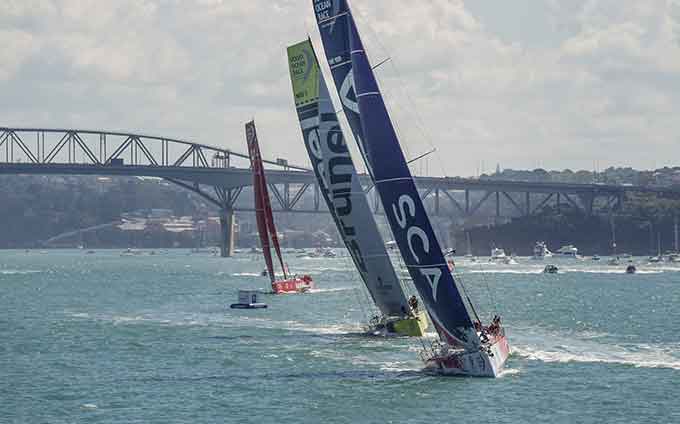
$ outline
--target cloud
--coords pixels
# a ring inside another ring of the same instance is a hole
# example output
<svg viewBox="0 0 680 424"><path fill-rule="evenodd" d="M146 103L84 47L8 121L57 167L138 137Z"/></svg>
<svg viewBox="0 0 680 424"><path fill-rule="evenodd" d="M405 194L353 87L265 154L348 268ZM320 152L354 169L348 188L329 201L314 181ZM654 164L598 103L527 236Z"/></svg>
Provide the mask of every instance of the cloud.
<svg viewBox="0 0 680 424"><path fill-rule="evenodd" d="M431 173L466 176L475 173L483 160L488 171L498 163L505 167L590 168L594 164L645 167L673 164L680 128L676 117L680 99L680 1L589 0L557 1L433 0L415 3L405 0L353 0L357 21L372 61L392 58L376 71L409 158L435 147L439 154L428 159ZM320 45L309 0L200 0L173 2L154 0L121 0L114 2L74 0L6 0L0 3L0 41L5 59L0 63L1 125L122 129L201 141L245 152L242 123L255 116L265 156L286 157L296 163L307 163L292 102L284 48L310 34L318 49Z"/></svg>

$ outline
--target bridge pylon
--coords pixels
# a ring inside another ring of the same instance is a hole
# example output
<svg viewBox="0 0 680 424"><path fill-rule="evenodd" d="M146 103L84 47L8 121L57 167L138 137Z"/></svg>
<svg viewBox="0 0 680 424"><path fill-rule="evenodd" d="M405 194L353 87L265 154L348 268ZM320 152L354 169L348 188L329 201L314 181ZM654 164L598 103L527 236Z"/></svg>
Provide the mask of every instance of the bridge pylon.
<svg viewBox="0 0 680 424"><path fill-rule="evenodd" d="M235 244L234 237L235 232L234 229L235 225L234 216L234 210L231 208L222 208L220 211L220 255L224 258L233 256Z"/></svg>

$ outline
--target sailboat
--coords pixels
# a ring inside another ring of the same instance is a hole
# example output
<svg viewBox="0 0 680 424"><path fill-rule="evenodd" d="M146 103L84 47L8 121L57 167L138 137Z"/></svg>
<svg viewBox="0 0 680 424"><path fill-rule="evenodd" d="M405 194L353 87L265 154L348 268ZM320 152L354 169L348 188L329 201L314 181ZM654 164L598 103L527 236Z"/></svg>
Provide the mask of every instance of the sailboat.
<svg viewBox="0 0 680 424"><path fill-rule="evenodd" d="M415 185L357 30L353 17L346 0L312 0L327 59L348 120L369 169L403 260L436 329L440 340L422 354L427 368L442 374L495 377L502 371L509 353L509 346L500 319L497 315L489 326L483 325L463 287L450 272L440 246Z"/></svg>
<svg viewBox="0 0 680 424"><path fill-rule="evenodd" d="M246 124L246 137L253 176L253 186L257 226L262 248L262 252L265 259L267 274L270 278L272 291L276 294L305 292L314 287L313 279L308 275L298 276L290 276L286 265L284 265L277 233L273 219L273 215L264 172L264 168L259 147L254 120ZM283 280L276 279L270 246L270 237L283 274Z"/></svg>
<svg viewBox="0 0 680 424"><path fill-rule="evenodd" d="M466 242L467 252L465 256L464 257L472 262L476 262L477 258L473 256L470 236L470 232L466 230L465 235L466 233Z"/></svg>
<svg viewBox="0 0 680 424"><path fill-rule="evenodd" d="M319 185L320 190L345 245L373 301L382 315L373 318L369 332L388 333L422 337L428 325L426 314L423 310L412 310L408 302L382 239L347 146L326 84L310 39L289 47L287 51L294 99L305 145Z"/></svg>
<svg viewBox="0 0 680 424"><path fill-rule="evenodd" d="M618 266L620 263L620 258L616 251L617 247L616 238L616 232L615 223L612 217L610 217L610 224L612 235L612 257L608 260L607 264L611 266Z"/></svg>
<svg viewBox="0 0 680 424"><path fill-rule="evenodd" d="M656 256L650 256L648 260L648 262L653 263L659 263L662 261L661 246L661 235L659 231L657 234L657 251Z"/></svg>
<svg viewBox="0 0 680 424"><path fill-rule="evenodd" d="M678 218L677 214L674 218L674 250L666 253L664 256L666 261L675 263L680 262L680 248L679 241L678 222Z"/></svg>

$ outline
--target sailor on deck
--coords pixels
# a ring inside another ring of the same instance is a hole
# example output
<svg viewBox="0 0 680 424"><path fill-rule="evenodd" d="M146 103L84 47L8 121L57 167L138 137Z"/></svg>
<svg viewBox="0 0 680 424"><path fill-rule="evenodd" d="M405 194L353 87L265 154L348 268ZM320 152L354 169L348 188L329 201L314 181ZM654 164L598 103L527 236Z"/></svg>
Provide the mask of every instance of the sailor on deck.
<svg viewBox="0 0 680 424"><path fill-rule="evenodd" d="M414 315L417 315L418 313L418 301L415 295L414 295L409 298L408 302L411 309L411 313Z"/></svg>

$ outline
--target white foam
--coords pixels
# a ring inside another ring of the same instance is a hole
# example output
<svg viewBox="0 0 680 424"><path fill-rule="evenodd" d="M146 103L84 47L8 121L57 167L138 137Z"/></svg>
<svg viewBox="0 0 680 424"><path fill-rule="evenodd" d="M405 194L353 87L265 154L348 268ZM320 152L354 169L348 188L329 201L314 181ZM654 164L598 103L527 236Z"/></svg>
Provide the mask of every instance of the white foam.
<svg viewBox="0 0 680 424"><path fill-rule="evenodd" d="M614 344L606 344L589 341L574 341L567 339L563 339L561 344L550 346L542 346L515 344L511 347L512 354L531 360L535 360L550 363L569 363L573 362L590 363L606 363L626 365L642 368L666 368L680 370L680 358L672 355L670 347L657 345L643 344L637 344L622 346Z"/></svg>
<svg viewBox="0 0 680 424"><path fill-rule="evenodd" d="M324 289L317 288L311 289L310 288L309 293L318 293L335 292L353 290L355 289L351 287L337 287L335 288L322 288Z"/></svg>
<svg viewBox="0 0 680 424"><path fill-rule="evenodd" d="M514 269L492 269L494 270L486 269L481 269L471 270L467 273L476 274L482 274L486 273L491 274L539 274L543 273L543 268L539 269L526 269L522 270Z"/></svg>
<svg viewBox="0 0 680 424"><path fill-rule="evenodd" d="M520 369L514 368L505 368L500 372L498 376L499 378L512 376L520 374Z"/></svg>
<svg viewBox="0 0 680 424"><path fill-rule="evenodd" d="M35 270L19 270L7 269L5 270L0 270L0 274L5 275L19 275L30 274L39 273L43 271Z"/></svg>
<svg viewBox="0 0 680 424"><path fill-rule="evenodd" d="M381 364L380 369L381 371L394 372L405 372L422 371L423 367L422 363L418 362L410 361L395 361L391 362L385 362Z"/></svg>

